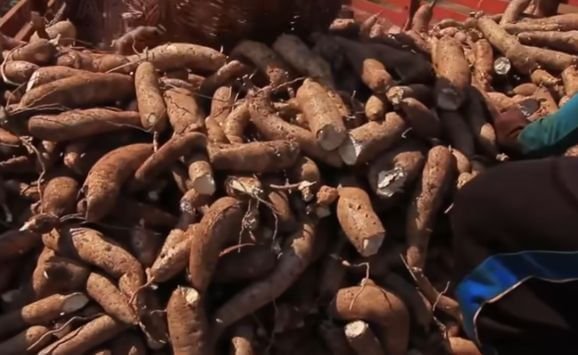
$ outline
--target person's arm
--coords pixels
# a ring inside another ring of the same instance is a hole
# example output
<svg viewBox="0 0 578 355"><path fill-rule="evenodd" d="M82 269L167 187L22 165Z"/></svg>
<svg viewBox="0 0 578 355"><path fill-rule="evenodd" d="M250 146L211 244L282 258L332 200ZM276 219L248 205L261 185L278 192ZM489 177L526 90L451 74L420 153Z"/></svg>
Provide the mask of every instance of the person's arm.
<svg viewBox="0 0 578 355"><path fill-rule="evenodd" d="M550 152L554 153L559 152L563 152L568 148L574 145L578 144L578 95L576 95L571 99L555 113L527 125L520 133L518 138L523 154L535 154L539 155Z"/></svg>
<svg viewBox="0 0 578 355"><path fill-rule="evenodd" d="M578 94L571 99L555 113L533 122L529 122L518 106L501 114L500 118L495 123L498 142L504 149L528 156L542 156L550 154L561 154L568 148L574 145L578 144Z"/></svg>

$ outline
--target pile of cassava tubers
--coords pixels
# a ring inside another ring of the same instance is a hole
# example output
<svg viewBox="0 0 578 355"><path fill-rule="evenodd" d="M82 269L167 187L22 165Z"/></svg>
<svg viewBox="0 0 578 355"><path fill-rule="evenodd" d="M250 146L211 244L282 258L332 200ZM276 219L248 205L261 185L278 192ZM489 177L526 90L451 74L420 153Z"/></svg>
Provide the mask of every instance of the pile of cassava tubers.
<svg viewBox="0 0 578 355"><path fill-rule="evenodd" d="M541 119L578 91L578 13L535 19L524 15L521 1L515 1L501 17L473 16L465 22L443 21L430 29L432 5L422 5L405 31L386 31L375 15L360 24L346 7L327 32L302 39L286 33L269 45L245 40L226 53L187 43L158 43L141 28L133 29L108 53L74 46L75 27L65 20L46 27L36 21L37 32L26 44L2 34L3 60L0 69L4 98L0 120L0 303L0 354L141 354L214 355L292 354L381 355L480 354L473 343L463 338L460 309L453 299L451 235L447 222L453 194L486 169L509 161L497 142L493 121L500 113L532 96L540 106L529 119Z"/></svg>

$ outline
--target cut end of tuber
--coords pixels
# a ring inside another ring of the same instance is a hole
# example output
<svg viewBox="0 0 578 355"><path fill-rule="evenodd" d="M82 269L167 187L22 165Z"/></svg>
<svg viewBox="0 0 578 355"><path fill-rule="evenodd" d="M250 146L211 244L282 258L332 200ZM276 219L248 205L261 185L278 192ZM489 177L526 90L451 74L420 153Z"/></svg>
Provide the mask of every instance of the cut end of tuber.
<svg viewBox="0 0 578 355"><path fill-rule="evenodd" d="M234 178L229 178L226 182L226 186L232 190L244 194L251 196L256 197L262 196L264 193L263 189L253 184L244 183L244 182L237 178L233 177Z"/></svg>
<svg viewBox="0 0 578 355"><path fill-rule="evenodd" d="M359 157L361 153L363 146L359 143L352 137L348 136L345 141L343 145L339 149L339 154L345 164L352 166L356 164Z"/></svg>
<svg viewBox="0 0 578 355"><path fill-rule="evenodd" d="M340 147L346 138L346 134L345 131L336 129L331 125L327 125L317 132L317 140L322 149L329 151L333 151Z"/></svg>
<svg viewBox="0 0 578 355"><path fill-rule="evenodd" d="M389 101L395 106L399 106L405 95L404 88L402 87L392 87L387 91L386 96Z"/></svg>
<svg viewBox="0 0 578 355"><path fill-rule="evenodd" d="M181 200L180 205L180 207L179 205L181 211L190 215L194 215L196 214L196 210L188 200Z"/></svg>
<svg viewBox="0 0 578 355"><path fill-rule="evenodd" d="M190 306L194 306L195 305L199 302L200 298L200 294L194 289L189 287L181 287L181 291L187 304Z"/></svg>
<svg viewBox="0 0 578 355"><path fill-rule="evenodd" d="M216 191L216 185L214 179L211 175L205 175L199 177L192 182L193 183L193 187L199 194L212 196Z"/></svg>
<svg viewBox="0 0 578 355"><path fill-rule="evenodd" d="M354 339L363 336L369 329L369 327L367 323L363 321L355 321L350 323L345 326L345 334L347 338Z"/></svg>
<svg viewBox="0 0 578 355"><path fill-rule="evenodd" d="M30 91L31 89L35 87L37 82L38 82L40 74L37 70L36 72L33 73L28 82L26 88L26 92Z"/></svg>
<svg viewBox="0 0 578 355"><path fill-rule="evenodd" d="M62 313L70 313L75 312L81 309L88 304L89 298L85 294L81 293L75 293L68 295L62 306Z"/></svg>
<svg viewBox="0 0 578 355"><path fill-rule="evenodd" d="M377 254L383 242L385 237L385 233L379 233L363 240L362 247L362 251L361 249L360 253L362 256L367 257Z"/></svg>
<svg viewBox="0 0 578 355"><path fill-rule="evenodd" d="M401 167L397 167L390 170L384 171L380 171L378 174L377 187L376 192L378 196L385 198L390 198L397 193L402 192L404 186L407 178L407 174Z"/></svg>

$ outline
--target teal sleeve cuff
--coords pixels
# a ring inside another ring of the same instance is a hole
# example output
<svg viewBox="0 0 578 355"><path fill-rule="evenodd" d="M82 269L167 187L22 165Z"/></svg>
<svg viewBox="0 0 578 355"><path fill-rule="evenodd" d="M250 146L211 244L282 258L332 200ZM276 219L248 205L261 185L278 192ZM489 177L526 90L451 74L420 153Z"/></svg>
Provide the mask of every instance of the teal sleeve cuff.
<svg viewBox="0 0 578 355"><path fill-rule="evenodd" d="M578 95L577 94L555 113L527 125L522 131L518 137L518 141L522 149L522 153L529 155L538 154L536 155L561 152L574 145L578 144Z"/></svg>

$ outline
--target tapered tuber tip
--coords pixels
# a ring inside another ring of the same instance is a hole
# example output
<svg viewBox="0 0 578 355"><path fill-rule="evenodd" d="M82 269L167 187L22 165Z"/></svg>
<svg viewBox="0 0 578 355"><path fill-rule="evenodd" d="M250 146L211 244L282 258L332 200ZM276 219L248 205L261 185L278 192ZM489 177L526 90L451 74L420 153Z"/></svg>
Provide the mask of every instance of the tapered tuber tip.
<svg viewBox="0 0 578 355"><path fill-rule="evenodd" d="M422 248L415 246L409 246L407 249L406 253L406 257L407 263L410 267L414 267L422 269L424 267L425 263L425 259L424 250L422 250Z"/></svg>
<svg viewBox="0 0 578 355"><path fill-rule="evenodd" d="M351 166L355 165L361 153L362 145L356 141L353 137L349 136L345 140L343 144L339 149L339 154L344 163Z"/></svg>

